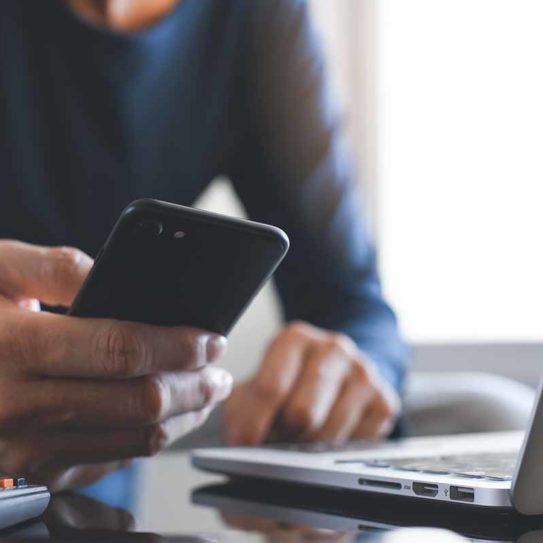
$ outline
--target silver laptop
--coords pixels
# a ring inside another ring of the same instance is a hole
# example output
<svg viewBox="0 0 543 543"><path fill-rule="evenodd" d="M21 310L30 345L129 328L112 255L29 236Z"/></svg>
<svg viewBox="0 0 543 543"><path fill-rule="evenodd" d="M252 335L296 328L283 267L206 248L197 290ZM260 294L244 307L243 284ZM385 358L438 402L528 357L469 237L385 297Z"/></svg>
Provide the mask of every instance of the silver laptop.
<svg viewBox="0 0 543 543"><path fill-rule="evenodd" d="M356 490L482 507L511 508L528 515L543 514L543 407L542 388L540 384L527 432L490 433L405 439L390 443L356 442L339 444L321 443L305 445L283 445L254 448L216 448L195 450L192 454L193 465L203 470L235 476L286 481L309 485Z"/></svg>

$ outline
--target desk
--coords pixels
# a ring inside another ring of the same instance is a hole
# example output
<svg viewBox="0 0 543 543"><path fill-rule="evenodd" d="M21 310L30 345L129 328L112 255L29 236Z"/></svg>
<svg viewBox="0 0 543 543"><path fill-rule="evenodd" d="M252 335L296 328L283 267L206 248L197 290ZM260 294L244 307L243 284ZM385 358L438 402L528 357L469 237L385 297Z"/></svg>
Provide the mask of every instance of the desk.
<svg viewBox="0 0 543 543"><path fill-rule="evenodd" d="M106 541L114 543L160 541L162 537L182 542L207 543L371 543L385 541L392 533L388 530L403 526L421 526L453 530L466 537L468 541L511 541L526 543L543 541L543 518L527 519L510 512L488 513L465 508L452 509L438 504L426 504L422 507L409 501L347 492L325 491L260 482L227 482L222 477L199 473L191 467L187 455L178 453L164 455L144 464L141 491L134 514L112 508L79 495L62 495L54 498L44 521L7 533L4 539L27 539L36 537L64 541ZM448 541L444 535L417 533L414 539L399 539L411 542L421 541Z"/></svg>

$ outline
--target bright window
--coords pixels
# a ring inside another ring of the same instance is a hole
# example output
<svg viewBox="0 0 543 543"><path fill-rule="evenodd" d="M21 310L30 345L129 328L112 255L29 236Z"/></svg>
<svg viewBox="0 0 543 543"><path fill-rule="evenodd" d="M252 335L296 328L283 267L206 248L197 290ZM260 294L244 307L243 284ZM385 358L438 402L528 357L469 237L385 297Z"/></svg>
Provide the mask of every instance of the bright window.
<svg viewBox="0 0 543 543"><path fill-rule="evenodd" d="M343 101L370 218L378 240L382 274L386 292L396 308L409 338L415 341L543 341L543 72L541 68L543 59L542 0L310 0L323 35L333 75Z"/></svg>
<svg viewBox="0 0 543 543"><path fill-rule="evenodd" d="M503 341L543 339L543 69L542 0L378 0L377 20L378 156L378 213L377 228L383 277L387 293L399 312L405 330L411 340Z"/></svg>

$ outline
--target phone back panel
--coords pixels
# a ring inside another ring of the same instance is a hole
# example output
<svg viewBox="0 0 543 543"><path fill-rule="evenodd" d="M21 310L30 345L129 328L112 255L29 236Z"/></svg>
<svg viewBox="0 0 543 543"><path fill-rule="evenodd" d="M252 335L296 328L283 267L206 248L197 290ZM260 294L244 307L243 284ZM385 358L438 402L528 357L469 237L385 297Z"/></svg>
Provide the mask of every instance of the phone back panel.
<svg viewBox="0 0 543 543"><path fill-rule="evenodd" d="M153 200L140 200L132 204L124 211L107 241L70 311L74 316L120 319L166 326L193 326L225 335L229 332L250 302L276 268L288 250L288 238L281 230L265 225L231 218ZM158 224L162 229L158 235Z"/></svg>

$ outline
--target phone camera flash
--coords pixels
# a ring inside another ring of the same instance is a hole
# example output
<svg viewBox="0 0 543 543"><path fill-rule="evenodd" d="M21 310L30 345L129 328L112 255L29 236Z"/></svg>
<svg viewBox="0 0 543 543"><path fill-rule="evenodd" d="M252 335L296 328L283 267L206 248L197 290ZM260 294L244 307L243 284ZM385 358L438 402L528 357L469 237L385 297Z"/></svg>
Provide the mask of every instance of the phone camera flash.
<svg viewBox="0 0 543 543"><path fill-rule="evenodd" d="M181 239L185 237L185 232L183 231L178 231L174 232L174 238L177 239Z"/></svg>

